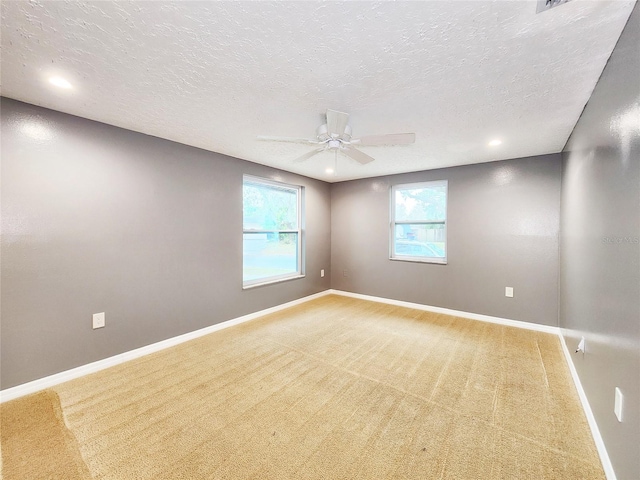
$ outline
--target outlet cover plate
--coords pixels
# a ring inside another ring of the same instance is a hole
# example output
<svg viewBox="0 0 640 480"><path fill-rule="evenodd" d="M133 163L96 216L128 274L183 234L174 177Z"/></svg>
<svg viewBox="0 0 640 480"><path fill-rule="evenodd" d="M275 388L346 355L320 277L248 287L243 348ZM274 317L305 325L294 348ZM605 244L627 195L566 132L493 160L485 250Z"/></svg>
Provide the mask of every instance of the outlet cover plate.
<svg viewBox="0 0 640 480"><path fill-rule="evenodd" d="M93 329L101 328L105 327L105 322L106 324L105 317L105 312L103 312L99 313L93 314Z"/></svg>
<svg viewBox="0 0 640 480"><path fill-rule="evenodd" d="M511 298L514 296L514 291L513 287L505 287L505 296Z"/></svg>
<svg viewBox="0 0 640 480"><path fill-rule="evenodd" d="M614 412L619 422L622 422L623 398L623 395L621 391L618 387L615 387L615 395Z"/></svg>

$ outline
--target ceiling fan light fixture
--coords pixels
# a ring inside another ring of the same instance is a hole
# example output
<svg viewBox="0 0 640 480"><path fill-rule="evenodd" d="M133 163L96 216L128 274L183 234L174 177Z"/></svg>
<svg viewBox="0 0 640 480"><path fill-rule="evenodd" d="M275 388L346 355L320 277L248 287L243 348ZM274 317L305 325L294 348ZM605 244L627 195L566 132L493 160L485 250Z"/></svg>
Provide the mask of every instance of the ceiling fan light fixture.
<svg viewBox="0 0 640 480"><path fill-rule="evenodd" d="M502 140L498 139L493 139L487 144L490 146L494 147L502 144Z"/></svg>
<svg viewBox="0 0 640 480"><path fill-rule="evenodd" d="M352 130L350 125L346 125L343 133L341 139L342 137L343 142L349 143L351 141L352 135Z"/></svg>
<svg viewBox="0 0 640 480"><path fill-rule="evenodd" d="M324 123L323 124L319 126L316 130L316 135L318 139L318 141L323 142L329 139L329 134L327 129L327 125L328 124Z"/></svg>

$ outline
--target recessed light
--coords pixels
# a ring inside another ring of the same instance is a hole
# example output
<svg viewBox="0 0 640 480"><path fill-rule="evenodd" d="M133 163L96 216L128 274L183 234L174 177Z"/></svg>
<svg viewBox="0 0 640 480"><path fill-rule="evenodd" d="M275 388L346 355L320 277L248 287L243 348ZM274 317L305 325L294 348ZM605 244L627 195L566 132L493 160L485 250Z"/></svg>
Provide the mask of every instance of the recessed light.
<svg viewBox="0 0 640 480"><path fill-rule="evenodd" d="M334 173L334 169L332 168L328 168L324 171L328 174L332 174Z"/></svg>
<svg viewBox="0 0 640 480"><path fill-rule="evenodd" d="M72 85L65 79L61 77L55 76L49 78L49 82L54 85L61 88L67 89L71 89Z"/></svg>
<svg viewBox="0 0 640 480"><path fill-rule="evenodd" d="M490 146L497 146L503 143L502 142L502 141L498 139L493 139L495 140L491 140L488 144Z"/></svg>

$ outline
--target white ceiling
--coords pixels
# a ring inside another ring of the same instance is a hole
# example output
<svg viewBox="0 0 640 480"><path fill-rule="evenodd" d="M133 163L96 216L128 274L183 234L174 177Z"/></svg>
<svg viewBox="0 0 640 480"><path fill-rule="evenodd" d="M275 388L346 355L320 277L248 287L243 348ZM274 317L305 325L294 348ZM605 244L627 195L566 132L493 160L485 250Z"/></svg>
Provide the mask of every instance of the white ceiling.
<svg viewBox="0 0 640 480"><path fill-rule="evenodd" d="M82 2L2 1L2 95L49 108L328 181L335 181L558 152L562 149L594 87L634 5L634 0L602 1L576 0L536 15L536 1L451 1L397 2ZM354 137L386 133L416 132L415 145L360 148L378 160L364 166L340 155L336 177L324 172L334 162L332 153L323 153L301 164L291 161L311 148L303 145L258 141L256 135L312 137L327 108L350 112ZM61 75L74 86L70 90L58 89L47 82L51 75ZM499 147L486 146L494 137L504 140Z"/></svg>

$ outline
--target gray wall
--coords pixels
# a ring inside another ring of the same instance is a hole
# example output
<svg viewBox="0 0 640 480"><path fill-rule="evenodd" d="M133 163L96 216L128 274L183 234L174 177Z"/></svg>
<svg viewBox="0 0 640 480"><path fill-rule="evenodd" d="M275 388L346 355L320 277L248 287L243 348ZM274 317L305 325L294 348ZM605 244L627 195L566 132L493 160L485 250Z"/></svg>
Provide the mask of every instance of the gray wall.
<svg viewBox="0 0 640 480"><path fill-rule="evenodd" d="M640 479L640 9L637 5L568 143L564 154L561 223L561 282L560 323L568 345L575 348L582 334L586 339L586 354L574 354L574 362L619 480ZM625 396L624 422L618 423L614 415L614 389L618 385Z"/></svg>
<svg viewBox="0 0 640 480"><path fill-rule="evenodd" d="M332 288L353 292L548 325L557 325L558 292L558 245L561 155L551 155L352 181L332 185L331 194ZM414 263L389 260L389 221L390 205L389 190L391 185L441 179L448 179L448 265ZM514 298L505 298L505 286L514 287Z"/></svg>
<svg viewBox="0 0 640 480"><path fill-rule="evenodd" d="M330 268L330 189L328 184L267 167L6 99L2 99L2 172L1 385L3 389L330 288L328 275L321 279L318 271ZM306 278L242 291L242 175L246 173L306 186ZM91 330L92 313L106 311L106 329Z"/></svg>

